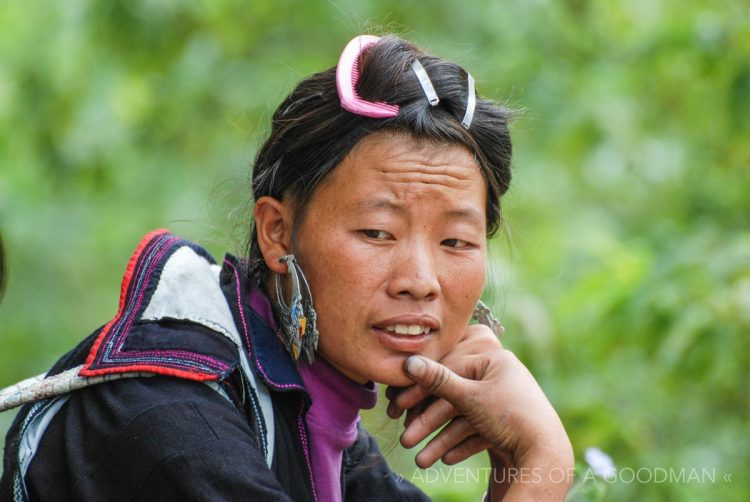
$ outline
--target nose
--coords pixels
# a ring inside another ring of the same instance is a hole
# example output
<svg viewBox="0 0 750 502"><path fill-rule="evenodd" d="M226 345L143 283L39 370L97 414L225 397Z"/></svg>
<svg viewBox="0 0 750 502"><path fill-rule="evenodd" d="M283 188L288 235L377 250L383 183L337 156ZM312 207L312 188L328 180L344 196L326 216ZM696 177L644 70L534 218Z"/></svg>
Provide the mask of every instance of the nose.
<svg viewBox="0 0 750 502"><path fill-rule="evenodd" d="M419 244L420 245L406 245L399 250L391 263L392 268L388 285L388 294L395 298L408 298L416 300L435 300L440 294L440 286L434 257L427 246Z"/></svg>

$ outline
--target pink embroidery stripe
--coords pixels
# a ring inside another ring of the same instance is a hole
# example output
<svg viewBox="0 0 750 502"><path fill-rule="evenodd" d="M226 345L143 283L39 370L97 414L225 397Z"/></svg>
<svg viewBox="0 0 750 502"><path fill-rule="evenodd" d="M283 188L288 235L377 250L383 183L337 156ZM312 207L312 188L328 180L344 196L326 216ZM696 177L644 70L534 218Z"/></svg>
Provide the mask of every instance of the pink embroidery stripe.
<svg viewBox="0 0 750 502"><path fill-rule="evenodd" d="M239 275L237 270L231 262L225 259L225 264L232 269L235 280L237 300L237 308L241 318L243 333L246 342L248 354L252 357L258 370L259 370L267 381L278 388L304 390L303 386L296 384L287 384L279 383L270 378L259 361L256 354L253 353L251 343L249 337L249 333L243 307L241 303L241 295Z"/></svg>

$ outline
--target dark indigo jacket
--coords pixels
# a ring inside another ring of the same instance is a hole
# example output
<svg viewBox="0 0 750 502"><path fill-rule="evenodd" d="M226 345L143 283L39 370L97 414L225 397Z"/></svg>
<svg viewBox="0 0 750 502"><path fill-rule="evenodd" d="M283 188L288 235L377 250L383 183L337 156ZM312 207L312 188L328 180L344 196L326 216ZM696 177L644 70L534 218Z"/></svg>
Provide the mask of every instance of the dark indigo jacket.
<svg viewBox="0 0 750 502"><path fill-rule="evenodd" d="M156 376L124 379L91 386L73 393L48 424L25 476L19 479L19 440L25 424L35 412L34 403L23 406L7 436L0 490L0 500L84 501L181 500L317 500L311 469L305 415L310 402L294 363L265 322L250 307L240 261L226 257L217 280L255 379L268 389L273 409L273 460L269 468L264 447L267 437L258 394L241 370L241 356L235 344L201 319L190 319L191 311L173 317L144 315L161 298L180 296L185 291L171 291L163 275L179 276L180 270L167 263L180 259L214 261L204 249L159 230L146 237L130 261L124 278L118 315L58 361L50 371L50 376L83 364L80 374L88 376L143 371ZM343 500L429 500L423 493L389 469L374 439L362 428L354 445L344 452L342 475ZM23 479L25 491L18 484Z"/></svg>

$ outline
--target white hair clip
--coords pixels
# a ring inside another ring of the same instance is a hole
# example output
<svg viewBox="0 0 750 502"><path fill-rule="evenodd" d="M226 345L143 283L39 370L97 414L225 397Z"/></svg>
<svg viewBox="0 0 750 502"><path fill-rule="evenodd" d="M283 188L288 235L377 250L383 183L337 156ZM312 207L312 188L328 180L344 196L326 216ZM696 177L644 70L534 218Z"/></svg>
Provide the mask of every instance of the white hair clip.
<svg viewBox="0 0 750 502"><path fill-rule="evenodd" d="M426 71L417 58L412 62L411 66L419 81L431 106L434 107L439 103L439 99L430 79Z"/></svg>
<svg viewBox="0 0 750 502"><path fill-rule="evenodd" d="M467 73L468 77L467 88L468 86L468 91L466 111L461 123L468 130L472 122L476 104L476 100L475 83L474 79L470 73Z"/></svg>

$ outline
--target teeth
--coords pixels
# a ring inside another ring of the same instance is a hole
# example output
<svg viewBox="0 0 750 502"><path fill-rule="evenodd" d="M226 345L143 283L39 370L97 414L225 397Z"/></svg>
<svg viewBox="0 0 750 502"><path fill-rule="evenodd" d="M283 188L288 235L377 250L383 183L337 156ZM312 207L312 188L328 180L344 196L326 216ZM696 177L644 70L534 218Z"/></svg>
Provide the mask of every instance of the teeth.
<svg viewBox="0 0 750 502"><path fill-rule="evenodd" d="M393 332L400 335L414 335L427 334L430 332L430 328L427 326L398 324L394 326L385 326L386 331Z"/></svg>

